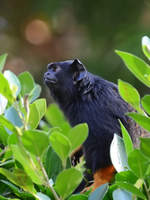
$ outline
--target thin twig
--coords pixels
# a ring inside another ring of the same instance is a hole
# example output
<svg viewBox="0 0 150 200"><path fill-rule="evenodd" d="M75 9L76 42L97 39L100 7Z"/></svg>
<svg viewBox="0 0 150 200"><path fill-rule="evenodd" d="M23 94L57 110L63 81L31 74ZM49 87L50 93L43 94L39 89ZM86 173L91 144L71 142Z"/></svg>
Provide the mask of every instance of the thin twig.
<svg viewBox="0 0 150 200"><path fill-rule="evenodd" d="M47 184L47 186L51 191L53 194L56 200L61 200L58 196L57 194L51 185L50 185L48 176L42 163L40 157L37 157L37 159L39 163L43 174Z"/></svg>
<svg viewBox="0 0 150 200"><path fill-rule="evenodd" d="M150 195L149 190L144 180L144 185L147 196L148 200L150 200Z"/></svg>

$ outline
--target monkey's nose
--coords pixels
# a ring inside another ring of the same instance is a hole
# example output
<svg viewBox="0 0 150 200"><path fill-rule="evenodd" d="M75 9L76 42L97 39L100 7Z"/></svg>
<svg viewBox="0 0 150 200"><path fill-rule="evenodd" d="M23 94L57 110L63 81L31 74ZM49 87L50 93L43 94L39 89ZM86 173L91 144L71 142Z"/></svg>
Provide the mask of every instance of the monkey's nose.
<svg viewBox="0 0 150 200"><path fill-rule="evenodd" d="M44 82L47 83L53 83L53 84L57 82L57 80L55 76L53 75L54 74L48 71L44 73Z"/></svg>

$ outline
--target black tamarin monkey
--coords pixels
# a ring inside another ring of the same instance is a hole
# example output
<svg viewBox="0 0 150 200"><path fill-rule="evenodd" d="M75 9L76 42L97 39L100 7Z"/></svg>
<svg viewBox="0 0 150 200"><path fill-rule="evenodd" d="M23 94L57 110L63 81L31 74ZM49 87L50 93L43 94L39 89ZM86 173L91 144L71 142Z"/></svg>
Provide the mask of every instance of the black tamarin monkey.
<svg viewBox="0 0 150 200"><path fill-rule="evenodd" d="M82 146L83 154L85 158L86 163L86 167L92 171L94 181L93 188L95 189L102 184L109 182L115 170L114 169L111 162L109 153L110 149L110 145L113 138L114 132L121 136L121 131L118 119L122 122L129 132L132 138L134 143L137 143L135 136L142 134L142 129L139 128L125 113L129 112L134 110L119 96L117 85L101 78L88 72L82 63L77 59L60 62L56 62L48 64L48 71L44 75L44 80L47 86L49 87L51 94L62 110L72 126L82 123L86 122L89 127L89 133L88 137ZM78 152L78 156L80 156L81 150Z"/></svg>

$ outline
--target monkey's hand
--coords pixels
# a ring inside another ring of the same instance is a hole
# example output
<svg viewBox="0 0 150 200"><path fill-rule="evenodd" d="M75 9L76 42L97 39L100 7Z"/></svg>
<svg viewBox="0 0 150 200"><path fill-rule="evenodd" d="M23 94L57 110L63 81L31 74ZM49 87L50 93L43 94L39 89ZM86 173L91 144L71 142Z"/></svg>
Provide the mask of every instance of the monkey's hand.
<svg viewBox="0 0 150 200"><path fill-rule="evenodd" d="M80 161L80 159L83 154L82 146L78 147L71 155L71 162L73 166L76 166Z"/></svg>

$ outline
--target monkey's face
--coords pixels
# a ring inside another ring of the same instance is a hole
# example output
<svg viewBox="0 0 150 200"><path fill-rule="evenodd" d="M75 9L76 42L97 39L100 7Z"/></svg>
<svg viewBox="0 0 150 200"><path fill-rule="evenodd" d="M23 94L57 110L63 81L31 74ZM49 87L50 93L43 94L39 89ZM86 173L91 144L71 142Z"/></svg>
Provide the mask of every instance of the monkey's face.
<svg viewBox="0 0 150 200"><path fill-rule="evenodd" d="M44 81L46 84L50 89L51 90L61 90L61 92L66 92L68 89L69 91L74 89L78 83L82 81L86 75L87 72L85 68L81 62L77 59L73 60L71 60L60 62L56 62L48 64L48 69L46 73L44 75Z"/></svg>

